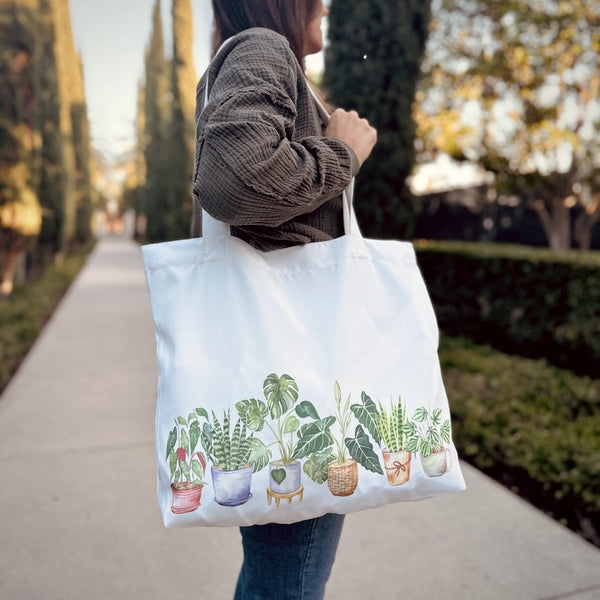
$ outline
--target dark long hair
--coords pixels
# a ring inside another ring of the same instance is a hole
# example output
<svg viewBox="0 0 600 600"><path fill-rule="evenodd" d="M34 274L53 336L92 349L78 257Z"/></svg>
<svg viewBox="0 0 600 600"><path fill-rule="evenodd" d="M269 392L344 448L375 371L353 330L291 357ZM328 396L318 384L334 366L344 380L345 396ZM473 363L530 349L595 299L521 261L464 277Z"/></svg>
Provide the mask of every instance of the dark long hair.
<svg viewBox="0 0 600 600"><path fill-rule="evenodd" d="M304 36L307 25L316 13L318 0L212 0L214 20L213 43L213 55L224 40L240 32L253 27L263 27L273 30L286 37L292 50L299 62L304 63L302 54L304 43Z"/></svg>

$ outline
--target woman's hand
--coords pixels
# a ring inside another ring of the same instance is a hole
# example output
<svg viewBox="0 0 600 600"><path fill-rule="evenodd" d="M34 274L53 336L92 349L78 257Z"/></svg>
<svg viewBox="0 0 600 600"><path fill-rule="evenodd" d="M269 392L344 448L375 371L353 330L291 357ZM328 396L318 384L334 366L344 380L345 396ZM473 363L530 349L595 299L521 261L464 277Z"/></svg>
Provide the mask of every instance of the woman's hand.
<svg viewBox="0 0 600 600"><path fill-rule="evenodd" d="M346 143L355 153L359 161L361 166L370 154L377 140L377 130L371 126L366 119L362 118L354 111L347 111L338 108L332 113L325 131L325 136L330 137L334 137Z"/></svg>

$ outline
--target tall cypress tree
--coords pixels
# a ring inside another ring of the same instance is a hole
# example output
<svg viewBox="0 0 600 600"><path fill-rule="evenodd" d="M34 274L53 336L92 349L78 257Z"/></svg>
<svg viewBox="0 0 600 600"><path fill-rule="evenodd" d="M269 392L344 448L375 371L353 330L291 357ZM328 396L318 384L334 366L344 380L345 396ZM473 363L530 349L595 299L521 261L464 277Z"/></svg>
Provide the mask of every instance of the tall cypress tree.
<svg viewBox="0 0 600 600"><path fill-rule="evenodd" d="M146 217L144 199L144 192L146 184L145 134L146 125L145 120L145 88L143 83L138 83L136 116L135 127L136 134L135 161L135 179L133 182L133 188L129 194L129 205L135 209L137 217L135 233L136 237L144 236L146 227L145 222Z"/></svg>
<svg viewBox="0 0 600 600"><path fill-rule="evenodd" d="M380 237L412 237L415 217L414 203L405 182L413 167L415 126L412 117L412 106L424 51L430 15L430 0L332 0L329 19L329 33L330 45L326 51L324 84L331 103L347 109L354 109L378 130L378 142L371 156L362 168L357 179L355 208L365 234Z"/></svg>
<svg viewBox="0 0 600 600"><path fill-rule="evenodd" d="M87 112L87 105L85 97L82 60L79 54L74 54L74 60L73 71L74 83L72 91L71 116L73 143L75 154L76 177L75 181L76 237L77 242L84 242L91 238L91 223L93 199L93 191L91 169L91 150L90 127Z"/></svg>
<svg viewBox="0 0 600 600"><path fill-rule="evenodd" d="M173 221L179 221L173 213L173 194L169 184L171 177L169 170L169 130L170 120L169 99L170 85L167 62L165 58L163 32L160 11L160 0L157 0L153 10L153 24L149 47L146 54L145 77L145 160L147 169L144 202L147 219L146 235L151 242L163 241L172 239Z"/></svg>
<svg viewBox="0 0 600 600"><path fill-rule="evenodd" d="M36 180L36 162L34 158L34 151L37 139L35 117L35 63L38 58L37 49L38 22L35 8L10 3L0 3L0 297L8 296L11 292L19 258L39 233L41 225L41 207L35 190Z"/></svg>
<svg viewBox="0 0 600 600"><path fill-rule="evenodd" d="M71 109L73 102L73 92L76 87L80 72L72 34L68 0L42 0L41 4L46 26L47 46L49 53L46 59L49 62L53 61L57 80L51 86L56 89L57 97L58 121L46 122L46 126L57 127L60 133L58 152L58 171L55 175L61 194L60 198L56 198L57 204L53 206L55 227L54 250L60 260L68 251L76 233L76 169L75 148L73 142L73 126ZM53 120L57 116L52 114Z"/></svg>
<svg viewBox="0 0 600 600"><path fill-rule="evenodd" d="M41 52L37 72L40 83L39 103L36 108L40 125L41 143L41 165L39 195L44 212L39 242L40 251L44 257L50 258L63 247L62 236L64 216L63 201L65 190L65 180L63 176L63 143L64 135L61 128L59 79L56 57L56 42L53 7L49 0L40 0L40 12L42 24L40 36Z"/></svg>
<svg viewBox="0 0 600 600"><path fill-rule="evenodd" d="M0 24L9 26L0 43L7 68L7 80L2 82L2 96L8 99L8 104L0 99L2 130L8 133L1 145L6 150L1 161L8 170L0 176L0 185L5 184L3 198L19 199L20 213L29 215L26 222L13 211L4 210L2 220L6 223L10 212L12 222L11 253L16 249L14 234L20 228L20 236L26 231L29 238L38 235L37 258L50 260L61 257L68 251L76 233L76 214L78 201L87 213L81 223L80 240L90 235L89 204L91 193L89 124L86 115L81 60L75 50L72 34L68 0L6 0L0 3ZM2 116L9 114L16 128L7 125ZM44 217L40 224L38 201L42 205Z"/></svg>
<svg viewBox="0 0 600 600"><path fill-rule="evenodd" d="M196 75L194 66L192 49L193 43L193 19L190 0L173 0L172 9L173 42L172 71L172 79L173 101L170 134L171 134L170 149L172 190L174 202L172 209L172 231L169 235L174 238L188 237L191 219L191 181L194 165L195 146L194 123Z"/></svg>
<svg viewBox="0 0 600 600"><path fill-rule="evenodd" d="M133 157L133 169L128 169L124 183L123 192L123 203L125 208L131 208L135 209L136 219L134 233L135 238L142 240L145 238L146 228L146 217L144 209L144 199L146 180L146 166L144 150L145 142L145 89L143 83L139 82L137 90L137 103L135 124L136 140ZM131 158L127 161L131 166Z"/></svg>

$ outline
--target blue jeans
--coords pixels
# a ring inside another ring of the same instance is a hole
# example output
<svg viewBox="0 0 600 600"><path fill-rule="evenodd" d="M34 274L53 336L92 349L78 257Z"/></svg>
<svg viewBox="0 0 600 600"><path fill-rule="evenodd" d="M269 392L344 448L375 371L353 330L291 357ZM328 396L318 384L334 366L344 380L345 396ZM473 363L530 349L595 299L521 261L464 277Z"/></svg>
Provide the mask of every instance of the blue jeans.
<svg viewBox="0 0 600 600"><path fill-rule="evenodd" d="M334 560L344 521L344 515L327 514L321 517L292 524L276 524L258 525L240 528L244 553L244 559L238 579L234 600L322 600Z"/></svg>

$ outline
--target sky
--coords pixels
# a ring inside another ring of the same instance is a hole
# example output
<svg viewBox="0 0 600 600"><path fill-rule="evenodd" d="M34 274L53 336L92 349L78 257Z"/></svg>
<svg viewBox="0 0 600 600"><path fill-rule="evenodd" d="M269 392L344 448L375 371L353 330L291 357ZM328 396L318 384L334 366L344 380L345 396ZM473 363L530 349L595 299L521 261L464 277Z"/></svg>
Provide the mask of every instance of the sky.
<svg viewBox="0 0 600 600"><path fill-rule="evenodd" d="M91 129L92 145L109 159L115 159L135 144L135 121L138 83L144 78L144 54L150 38L154 0L69 0L73 33L76 48L82 55L87 106ZM198 78L207 66L209 58L210 25L212 21L211 0L191 0L194 22L194 42L193 53ZM161 10L166 49L169 54L172 45L171 26L171 0L161 0ZM322 56L317 56L307 64L317 69L322 63Z"/></svg>
<svg viewBox="0 0 600 600"><path fill-rule="evenodd" d="M87 106L91 127L92 145L112 160L131 147L135 141L135 120L138 83L144 79L144 54L150 38L154 0L69 0L73 33L76 47L82 56ZM208 63L211 15L210 0L192 0L194 23L194 46L193 51L197 74L201 74ZM162 0L161 5L166 50L170 53L171 43L171 0Z"/></svg>

